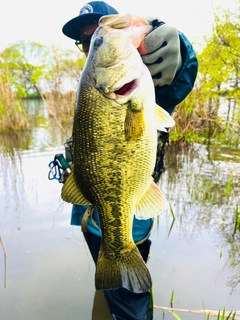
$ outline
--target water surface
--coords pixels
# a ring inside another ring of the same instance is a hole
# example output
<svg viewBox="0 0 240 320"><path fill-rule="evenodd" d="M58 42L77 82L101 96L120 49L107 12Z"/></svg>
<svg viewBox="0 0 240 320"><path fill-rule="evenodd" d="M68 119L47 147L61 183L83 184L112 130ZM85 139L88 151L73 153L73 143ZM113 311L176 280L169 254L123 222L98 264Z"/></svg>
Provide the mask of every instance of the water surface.
<svg viewBox="0 0 240 320"><path fill-rule="evenodd" d="M79 227L70 226L71 205L65 203L60 199L61 183L48 180L48 165L56 153L63 152L63 143L71 133L71 125L64 131L55 123L47 119L45 107L41 105L35 110L33 106L32 112L36 120L36 126L31 135L11 136L0 136L0 234L6 253L6 275L4 269L4 254L0 245L0 320L58 319L79 320L91 319L92 309L95 291L94 286L94 274L95 268ZM159 306L170 307L170 299L174 289L173 307L184 309L203 309L203 303L206 309L219 310L225 306L227 310L240 310L240 233L234 229L236 205L240 205L240 155L239 151L218 147L207 147L197 144L189 148L168 146L166 156L166 170L161 179L160 185L170 202L175 216L174 221L170 211L162 215L155 223L151 236L152 243L151 254L148 264L153 280L154 305ZM187 320L204 319L203 315L191 314L183 312L176 312L180 317ZM163 317L162 310L155 308L155 319L175 319L168 311ZM94 319L104 319L100 315Z"/></svg>

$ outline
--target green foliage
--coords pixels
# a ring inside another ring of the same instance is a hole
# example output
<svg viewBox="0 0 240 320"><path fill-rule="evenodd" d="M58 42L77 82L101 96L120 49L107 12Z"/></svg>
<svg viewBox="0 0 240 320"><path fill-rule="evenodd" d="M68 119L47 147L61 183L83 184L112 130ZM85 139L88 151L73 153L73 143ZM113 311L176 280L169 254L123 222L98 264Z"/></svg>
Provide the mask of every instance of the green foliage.
<svg viewBox="0 0 240 320"><path fill-rule="evenodd" d="M8 69L11 77L12 90L16 93L17 97L22 98L26 98L29 92L37 92L38 96L41 97L41 93L40 84L43 77L44 70L44 66L43 62L46 55L47 50L44 46L39 44L35 42L25 42L21 41L14 44L4 50L0 54L0 70L3 71Z"/></svg>
<svg viewBox="0 0 240 320"><path fill-rule="evenodd" d="M240 43L239 39L240 33L240 25L239 21L240 11L239 5L236 12L225 11L223 15L219 16L217 11L215 15L215 22L213 26L212 35L205 39L207 44L202 51L197 54L199 65L199 72L193 90L181 104L175 109L174 116L176 126L171 131L170 139L174 141L179 141L190 142L199 141L199 136L208 139L218 136L220 140L224 139L227 144L234 143L239 145L240 118L239 116L240 110L239 106L240 98L240 92L239 88L240 82ZM219 114L220 107L224 104L226 111L224 115Z"/></svg>
<svg viewBox="0 0 240 320"><path fill-rule="evenodd" d="M0 113L2 116L0 122L1 127L0 131L2 132L15 130L16 131L30 128L28 116L23 108L22 99L29 98L47 99L50 116L57 118L59 122L69 122L69 118L73 118L73 112L75 104L77 86L81 71L85 62L85 58L76 51L58 48L53 46L49 48L35 42L27 42L21 41L12 45L0 52Z"/></svg>
<svg viewBox="0 0 240 320"><path fill-rule="evenodd" d="M23 107L22 101L18 99L12 89L11 77L8 68L6 68L4 73L0 72L0 133L4 132L15 131L29 130L30 126L27 115Z"/></svg>
<svg viewBox="0 0 240 320"><path fill-rule="evenodd" d="M208 39L206 39L207 43L205 48L198 57L199 61L199 72L203 81L201 81L202 91L207 99L213 98L217 102L220 97L224 97L227 99L234 99L239 102L240 95L238 90L239 84L239 49L240 51L239 33L240 27L238 22L237 25L234 21L237 16L232 13L226 12L223 20L216 15L215 16L215 24L212 36Z"/></svg>
<svg viewBox="0 0 240 320"><path fill-rule="evenodd" d="M240 232L240 214L238 206L238 204L236 204L235 215L235 219L234 234L235 234L238 229Z"/></svg>
<svg viewBox="0 0 240 320"><path fill-rule="evenodd" d="M45 73L45 86L47 89L46 98L48 106L50 116L55 118L61 123L69 122L73 117L74 109L76 101L76 93L81 72L84 65L85 60L85 56L81 55L79 59L79 51L73 50L66 50L52 46L49 57L49 63Z"/></svg>
<svg viewBox="0 0 240 320"><path fill-rule="evenodd" d="M231 192L232 186L232 178L230 178L227 184L225 192L226 196L229 196Z"/></svg>
<svg viewBox="0 0 240 320"><path fill-rule="evenodd" d="M177 125L170 130L170 141L187 143L196 142L202 143L212 138L225 144L238 146L240 142L240 109L239 105L240 99L240 92L239 88L240 80L240 43L239 39L240 31L240 5L235 12L226 11L222 16L216 11L212 34L206 39L206 44L202 51L197 54L199 65L199 72L193 89L183 102L176 107L173 116ZM5 118L10 104L14 105L12 117L15 111L20 114L24 113L21 107L21 99L33 96L46 99L50 116L56 118L59 123L69 122L73 115L79 78L85 62L85 56L78 51L59 48L55 46L47 47L35 42L26 42L20 41L0 52L0 75L3 94L0 98L0 112ZM224 103L227 112L220 114L221 107Z"/></svg>
<svg viewBox="0 0 240 320"><path fill-rule="evenodd" d="M171 313L175 319L180 320L183 318L180 318L173 310Z"/></svg>
<svg viewBox="0 0 240 320"><path fill-rule="evenodd" d="M172 309L173 307L174 293L174 290L172 290L172 292L170 300L170 305Z"/></svg>
<svg viewBox="0 0 240 320"><path fill-rule="evenodd" d="M79 51L59 48L55 46L52 46L49 51L48 56L48 62L45 69L45 84L47 91L54 92L63 93L69 90L73 90L76 91L78 83L79 78L81 74L81 70L83 67L85 60L85 56L81 55L79 59Z"/></svg>
<svg viewBox="0 0 240 320"><path fill-rule="evenodd" d="M201 126L199 118L197 114L197 110L196 106L198 105L198 96L196 93L196 89L191 92L187 98L180 104L175 108L173 115L176 125L170 129L170 140L176 142L178 141L190 143L191 142L203 142L204 138L200 136L196 130L197 126Z"/></svg>

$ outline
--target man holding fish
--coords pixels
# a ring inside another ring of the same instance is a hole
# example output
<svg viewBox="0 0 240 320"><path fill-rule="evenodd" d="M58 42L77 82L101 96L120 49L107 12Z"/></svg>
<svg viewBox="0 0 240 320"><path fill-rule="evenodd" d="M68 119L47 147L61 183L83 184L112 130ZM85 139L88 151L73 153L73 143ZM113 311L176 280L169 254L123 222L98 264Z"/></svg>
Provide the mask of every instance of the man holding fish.
<svg viewBox="0 0 240 320"><path fill-rule="evenodd" d="M113 7L102 1L92 1L83 6L79 15L66 23L62 30L65 35L75 40L75 43L87 58L80 80L73 129L73 139L66 142L67 158L71 164L71 173L66 179L62 191L62 199L73 204L71 225L82 225L83 233L96 266L95 285L97 290L103 290L113 318L133 320L152 319L153 314L150 303L151 276L145 264L147 260L151 242L148 238L153 224L153 218L168 208L167 202L157 183L163 170L162 161L167 134L166 128L173 126L174 122L170 115L174 109L188 94L192 90L197 73L198 63L192 46L183 34L157 18L144 19L130 15L119 15Z"/></svg>

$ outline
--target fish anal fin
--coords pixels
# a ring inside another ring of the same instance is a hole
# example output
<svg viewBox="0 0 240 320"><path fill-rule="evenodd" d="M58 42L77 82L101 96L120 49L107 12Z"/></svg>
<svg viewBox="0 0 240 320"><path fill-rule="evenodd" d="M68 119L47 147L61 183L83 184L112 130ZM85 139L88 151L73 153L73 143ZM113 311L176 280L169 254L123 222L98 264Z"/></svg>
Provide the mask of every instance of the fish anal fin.
<svg viewBox="0 0 240 320"><path fill-rule="evenodd" d="M79 189L75 181L73 171L71 171L71 172L67 178L62 188L61 195L62 199L66 202L74 204L85 205L90 205L91 203L84 197L82 193Z"/></svg>
<svg viewBox="0 0 240 320"><path fill-rule="evenodd" d="M153 181L151 181L149 187L143 196L140 200L137 205L136 212L135 214L138 219L146 220L147 219L152 218L157 216L169 208L169 204L167 200L157 184Z"/></svg>
<svg viewBox="0 0 240 320"><path fill-rule="evenodd" d="M140 293L145 292L150 290L152 284L151 277L149 271L136 246L132 250L132 251L125 254L121 254L119 258L110 259L105 256L104 251L100 248L96 270L95 279L95 284L96 290L115 290L119 288L125 288L130 291L136 293Z"/></svg>
<svg viewBox="0 0 240 320"><path fill-rule="evenodd" d="M167 132L166 128L173 127L175 124L175 122L171 115L165 110L163 108L156 104L155 107L155 114L156 124L157 130Z"/></svg>

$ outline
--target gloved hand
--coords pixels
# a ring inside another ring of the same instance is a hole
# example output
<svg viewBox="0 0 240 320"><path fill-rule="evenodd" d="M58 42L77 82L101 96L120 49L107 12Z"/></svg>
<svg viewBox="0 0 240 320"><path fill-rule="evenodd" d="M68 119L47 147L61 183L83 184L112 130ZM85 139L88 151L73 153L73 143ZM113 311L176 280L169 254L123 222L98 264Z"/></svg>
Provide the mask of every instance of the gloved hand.
<svg viewBox="0 0 240 320"><path fill-rule="evenodd" d="M181 67L182 63L180 48L180 42L178 32L176 28L164 23L160 23L161 26L155 27L156 23L159 24L158 19L154 18L147 18L148 22L153 25L154 30L147 34L144 40L144 44L145 50L142 50L143 46L142 44L139 51L142 57L143 62L146 64L152 76L153 80L155 86L162 86L171 84L176 74Z"/></svg>

